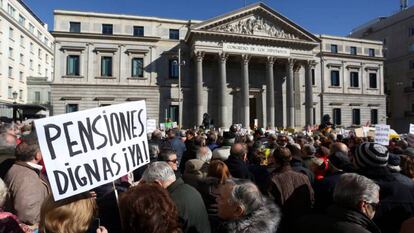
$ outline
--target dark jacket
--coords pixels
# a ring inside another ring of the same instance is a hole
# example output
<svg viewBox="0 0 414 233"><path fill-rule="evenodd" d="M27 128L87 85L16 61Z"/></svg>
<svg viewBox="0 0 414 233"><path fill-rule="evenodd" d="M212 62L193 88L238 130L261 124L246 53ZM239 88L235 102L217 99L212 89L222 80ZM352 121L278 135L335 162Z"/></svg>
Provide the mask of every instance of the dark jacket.
<svg viewBox="0 0 414 233"><path fill-rule="evenodd" d="M185 184L181 178L179 178L167 188L167 189L170 194L172 199L177 207L182 227L184 233L195 232L211 233L207 212L202 198L199 192L195 189L189 185Z"/></svg>
<svg viewBox="0 0 414 233"><path fill-rule="evenodd" d="M281 230L278 232L288 232L287 227L300 216L310 213L311 208L314 200L314 194L309 180L306 175L293 171L289 164L274 171L271 175L271 179L269 189L269 194L273 197L275 202L281 207L283 215L284 216L281 223Z"/></svg>
<svg viewBox="0 0 414 233"><path fill-rule="evenodd" d="M294 226L294 230L290 232L299 233L305 232L308 233L379 233L381 232L374 222L367 217L363 214L355 210L349 209L344 208L336 205L333 205L327 209L326 215L310 215L302 217Z"/></svg>
<svg viewBox="0 0 414 233"><path fill-rule="evenodd" d="M332 174L326 176L322 179L318 180L315 180L313 187L315 194L315 200L314 211L322 213L323 212L330 206L333 204L333 195L336 184L339 182L340 176L344 173L340 171L339 171Z"/></svg>
<svg viewBox="0 0 414 233"><path fill-rule="evenodd" d="M225 160L225 164L229 167L228 168L232 177L242 179L247 179L254 180L253 176L250 172L246 163L241 159L236 156L232 155L230 155L226 161Z"/></svg>
<svg viewBox="0 0 414 233"><path fill-rule="evenodd" d="M179 168L180 172L183 174L185 169L185 165L188 160L195 159L198 147L196 146L194 138L190 140L186 140L185 143L186 150L184 152L182 157L180 161Z"/></svg>
<svg viewBox="0 0 414 233"><path fill-rule="evenodd" d="M385 167L383 168L371 168L364 171L360 171L359 173L371 179L380 186L380 205L375 214L374 220L383 233L390 233L399 232L402 222L410 217L414 216L414 182L404 175L397 173L392 173Z"/></svg>
<svg viewBox="0 0 414 233"><path fill-rule="evenodd" d="M216 231L218 233L274 233L277 229L281 218L281 214L279 208L273 203L269 202L251 214L242 218L237 220L224 222L220 225Z"/></svg>
<svg viewBox="0 0 414 233"><path fill-rule="evenodd" d="M267 195L267 188L269 184L270 180L270 175L266 167L261 165L255 164L250 164L248 167L248 168L250 172L253 176L255 181L255 183L258 187L262 194Z"/></svg>

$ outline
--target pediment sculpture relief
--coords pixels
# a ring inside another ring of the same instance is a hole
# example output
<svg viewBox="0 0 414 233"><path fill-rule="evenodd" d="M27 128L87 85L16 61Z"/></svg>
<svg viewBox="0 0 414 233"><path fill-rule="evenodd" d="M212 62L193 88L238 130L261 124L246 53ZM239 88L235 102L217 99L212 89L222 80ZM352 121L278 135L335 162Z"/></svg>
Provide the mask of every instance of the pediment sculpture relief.
<svg viewBox="0 0 414 233"><path fill-rule="evenodd" d="M268 21L264 19L259 16L251 16L251 17L241 20L237 22L234 22L216 27L211 30L222 32L237 33L251 35L256 35L263 36L274 37L282 39L291 39L298 40L298 37L290 33L285 32L282 28L274 25Z"/></svg>

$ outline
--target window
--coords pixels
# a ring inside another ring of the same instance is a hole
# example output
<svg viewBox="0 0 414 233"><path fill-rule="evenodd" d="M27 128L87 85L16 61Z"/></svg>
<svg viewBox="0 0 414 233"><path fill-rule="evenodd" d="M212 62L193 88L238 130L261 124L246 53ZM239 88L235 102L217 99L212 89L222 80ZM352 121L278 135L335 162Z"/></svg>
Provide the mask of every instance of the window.
<svg viewBox="0 0 414 233"><path fill-rule="evenodd" d="M41 72L41 66L42 65L38 64L38 73L40 76Z"/></svg>
<svg viewBox="0 0 414 233"><path fill-rule="evenodd" d="M38 58L41 59L41 49L38 49Z"/></svg>
<svg viewBox="0 0 414 233"><path fill-rule="evenodd" d="M409 52L414 52L414 43L412 43L409 45L409 49L408 47Z"/></svg>
<svg viewBox="0 0 414 233"><path fill-rule="evenodd" d="M45 59L46 63L50 63L48 61L49 56L48 58L48 54L45 54Z"/></svg>
<svg viewBox="0 0 414 233"><path fill-rule="evenodd" d="M34 99L35 103L39 104L40 102L40 91L35 91L34 95L35 93L35 95Z"/></svg>
<svg viewBox="0 0 414 233"><path fill-rule="evenodd" d="M132 72L131 76L134 77L143 77L143 58L135 58L133 59L132 60Z"/></svg>
<svg viewBox="0 0 414 233"><path fill-rule="evenodd" d="M42 38L42 34L38 29L37 34L38 39L41 39Z"/></svg>
<svg viewBox="0 0 414 233"><path fill-rule="evenodd" d="M142 26L134 26L133 29L133 34L134 36L143 37L144 35L144 27Z"/></svg>
<svg viewBox="0 0 414 233"><path fill-rule="evenodd" d="M169 29L169 39L178 40L179 40L179 30L177 29Z"/></svg>
<svg viewBox="0 0 414 233"><path fill-rule="evenodd" d="M70 22L70 32L76 33L80 33L81 29L81 23L79 22Z"/></svg>
<svg viewBox="0 0 414 233"><path fill-rule="evenodd" d="M13 92L12 94L13 90L12 92L12 86L8 86L8 98L11 99L13 98Z"/></svg>
<svg viewBox="0 0 414 233"><path fill-rule="evenodd" d="M333 124L337 125L341 125L341 109L339 108L334 108L333 111Z"/></svg>
<svg viewBox="0 0 414 233"><path fill-rule="evenodd" d="M51 93L49 90L47 98L49 104L51 101Z"/></svg>
<svg viewBox="0 0 414 233"><path fill-rule="evenodd" d="M67 104L66 107L66 113L77 112L78 110L78 104Z"/></svg>
<svg viewBox="0 0 414 233"><path fill-rule="evenodd" d="M331 70L331 86L340 86L340 84L339 71L337 70Z"/></svg>
<svg viewBox="0 0 414 233"><path fill-rule="evenodd" d="M22 82L24 81L23 78L24 80L23 76L23 72L19 72L19 81Z"/></svg>
<svg viewBox="0 0 414 233"><path fill-rule="evenodd" d="M171 59L169 62L169 78L172 79L177 79L178 77L179 70L178 61L177 59Z"/></svg>
<svg viewBox="0 0 414 233"><path fill-rule="evenodd" d="M67 75L72 76L79 76L80 74L80 65L79 60L80 60L78 55L69 55L67 58Z"/></svg>
<svg viewBox="0 0 414 233"><path fill-rule="evenodd" d="M20 25L24 26L25 24L25 20L26 20L23 16L19 14L19 21L18 21Z"/></svg>
<svg viewBox="0 0 414 233"><path fill-rule="evenodd" d="M111 24L102 24L102 34L107 35L112 35L113 33L113 25Z"/></svg>
<svg viewBox="0 0 414 233"><path fill-rule="evenodd" d="M19 99L22 100L23 100L23 90L20 89L19 92Z"/></svg>
<svg viewBox="0 0 414 233"><path fill-rule="evenodd" d="M350 49L350 54L353 55L357 55L357 48L353 46L351 46Z"/></svg>
<svg viewBox="0 0 414 233"><path fill-rule="evenodd" d="M359 73L357 72L350 72L350 86L353 87L359 87Z"/></svg>
<svg viewBox="0 0 414 233"><path fill-rule="evenodd" d="M409 27L408 30L409 37L414 36L414 27Z"/></svg>
<svg viewBox="0 0 414 233"><path fill-rule="evenodd" d="M102 57L101 60L101 76L106 77L111 77L112 75L112 57Z"/></svg>
<svg viewBox="0 0 414 233"><path fill-rule="evenodd" d="M169 118L170 118L172 122L178 122L179 124L179 107L176 105L170 105L169 108Z"/></svg>
<svg viewBox="0 0 414 233"><path fill-rule="evenodd" d="M34 60L30 59L29 66L32 71L33 69L33 61Z"/></svg>
<svg viewBox="0 0 414 233"><path fill-rule="evenodd" d="M8 57L11 59L13 59L13 48L9 47Z"/></svg>
<svg viewBox="0 0 414 233"><path fill-rule="evenodd" d="M14 35L14 29L10 27L9 30L9 39L13 39Z"/></svg>
<svg viewBox="0 0 414 233"><path fill-rule="evenodd" d="M331 53L338 53L338 46L334 44L331 44Z"/></svg>
<svg viewBox="0 0 414 233"><path fill-rule="evenodd" d="M371 57L375 57L375 50L371 48L368 50L368 55Z"/></svg>
<svg viewBox="0 0 414 233"><path fill-rule="evenodd" d="M355 125L360 125L360 109L352 109L352 124Z"/></svg>
<svg viewBox="0 0 414 233"><path fill-rule="evenodd" d="M312 75L311 73L312 77L311 75L312 81L312 85L315 86L316 85L315 76L315 69L312 69L311 71Z"/></svg>
<svg viewBox="0 0 414 233"><path fill-rule="evenodd" d="M13 78L13 67L9 66L8 69L8 76L9 78Z"/></svg>
<svg viewBox="0 0 414 233"><path fill-rule="evenodd" d="M8 14L14 18L15 17L15 13L16 11L14 7L12 7L9 3L8 6Z"/></svg>
<svg viewBox="0 0 414 233"><path fill-rule="evenodd" d="M378 124L378 109L371 109L371 124Z"/></svg>
<svg viewBox="0 0 414 233"><path fill-rule="evenodd" d="M30 43L30 52L33 53L34 47L33 43L31 41Z"/></svg>
<svg viewBox="0 0 414 233"><path fill-rule="evenodd" d="M20 61L19 59L20 64L24 64L24 55L22 54L20 54Z"/></svg>
<svg viewBox="0 0 414 233"><path fill-rule="evenodd" d="M316 108L312 108L313 121L312 124L315 125L316 123Z"/></svg>
<svg viewBox="0 0 414 233"><path fill-rule="evenodd" d="M24 36L20 36L20 44L23 48L24 46Z"/></svg>
<svg viewBox="0 0 414 233"><path fill-rule="evenodd" d="M49 40L45 37L44 40L44 44L47 45L48 45Z"/></svg>
<svg viewBox="0 0 414 233"><path fill-rule="evenodd" d="M377 74L375 73L370 73L369 76L369 88L371 88L376 89L377 87Z"/></svg>
<svg viewBox="0 0 414 233"><path fill-rule="evenodd" d="M33 25L30 23L29 24L29 30L33 35L34 33L34 29L35 29Z"/></svg>

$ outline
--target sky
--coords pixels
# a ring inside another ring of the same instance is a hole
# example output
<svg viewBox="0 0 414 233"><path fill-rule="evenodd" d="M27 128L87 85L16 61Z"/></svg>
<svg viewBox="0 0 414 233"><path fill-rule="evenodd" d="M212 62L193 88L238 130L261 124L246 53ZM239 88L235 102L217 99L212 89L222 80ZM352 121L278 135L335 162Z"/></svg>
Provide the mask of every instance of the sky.
<svg viewBox="0 0 414 233"><path fill-rule="evenodd" d="M221 15L240 8L244 6L245 1L247 5L252 4L259 1L249 0L23 0L43 21L49 25L49 30L53 30L53 10L57 9L64 10L73 10L136 15L145 16L152 16L187 20L191 19L204 20ZM399 11L400 5L400 0L263 0L261 1L278 12L312 33L345 36L349 34L356 27L380 16L389 16Z"/></svg>

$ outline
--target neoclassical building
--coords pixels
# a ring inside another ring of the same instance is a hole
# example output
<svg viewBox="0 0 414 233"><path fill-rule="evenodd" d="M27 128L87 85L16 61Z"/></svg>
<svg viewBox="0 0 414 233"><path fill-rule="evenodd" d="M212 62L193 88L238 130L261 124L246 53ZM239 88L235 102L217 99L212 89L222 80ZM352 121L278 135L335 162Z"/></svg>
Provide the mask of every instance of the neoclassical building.
<svg viewBox="0 0 414 233"><path fill-rule="evenodd" d="M55 38L55 74L51 86L51 97L54 115L127 101L146 99L149 118L162 122L167 118L177 121L182 120L183 128L201 124L203 113L209 113L217 127L227 127L233 123L240 123L245 126L274 127L297 127L318 123L324 114L330 114L336 124L344 126L385 123L385 98L383 88L383 67L382 42L324 35L314 35L261 2L206 21L165 19L161 18L68 11L55 11L55 27L52 33Z"/></svg>

